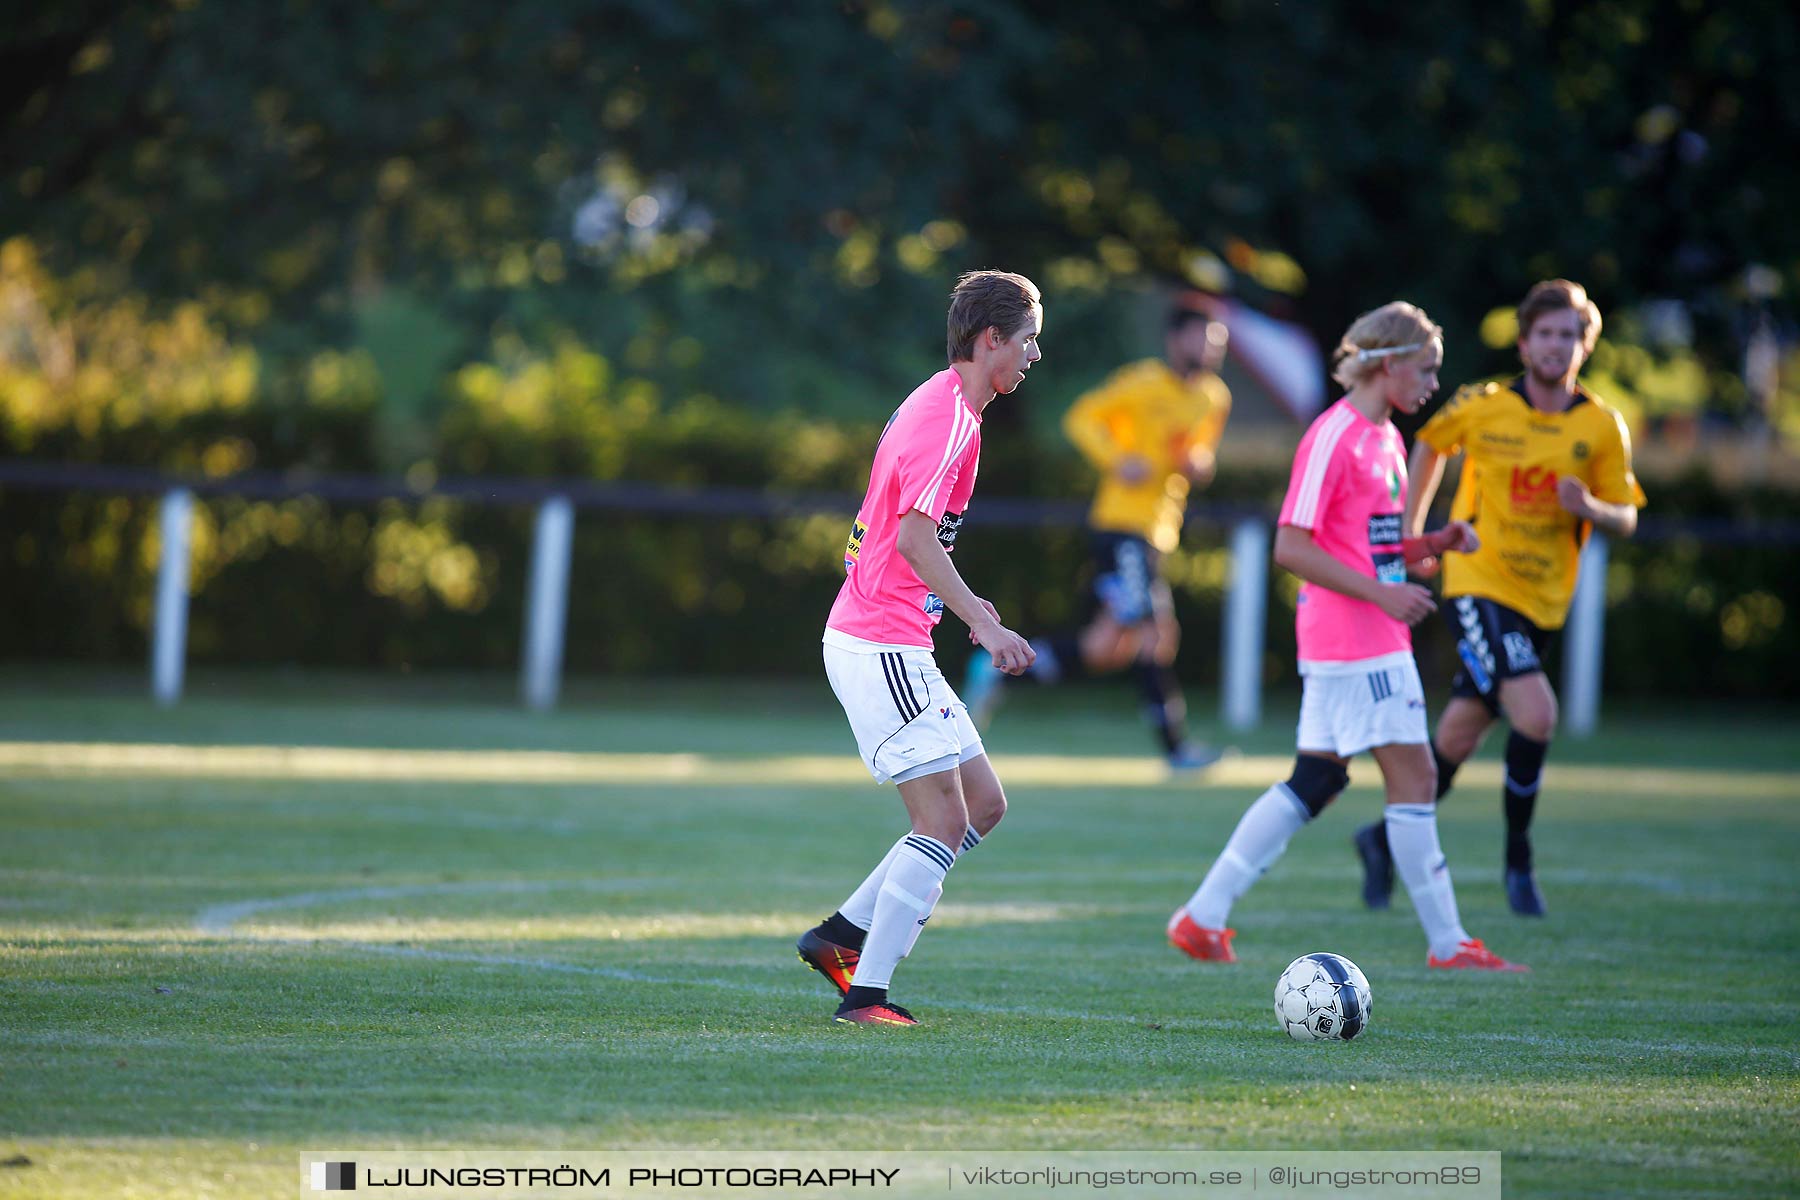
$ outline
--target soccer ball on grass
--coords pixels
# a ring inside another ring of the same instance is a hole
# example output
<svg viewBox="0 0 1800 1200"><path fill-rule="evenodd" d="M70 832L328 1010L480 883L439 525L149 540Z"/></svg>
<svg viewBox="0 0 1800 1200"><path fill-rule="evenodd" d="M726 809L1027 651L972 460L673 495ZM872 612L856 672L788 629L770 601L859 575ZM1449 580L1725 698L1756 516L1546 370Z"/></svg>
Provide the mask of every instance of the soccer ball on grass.
<svg viewBox="0 0 1800 1200"><path fill-rule="evenodd" d="M1371 1013L1371 991L1365 976L1350 960L1334 953L1320 952L1297 957L1282 973L1274 988L1274 1010L1279 1024L1290 1037L1300 1041L1351 1040L1366 1031Z"/></svg>

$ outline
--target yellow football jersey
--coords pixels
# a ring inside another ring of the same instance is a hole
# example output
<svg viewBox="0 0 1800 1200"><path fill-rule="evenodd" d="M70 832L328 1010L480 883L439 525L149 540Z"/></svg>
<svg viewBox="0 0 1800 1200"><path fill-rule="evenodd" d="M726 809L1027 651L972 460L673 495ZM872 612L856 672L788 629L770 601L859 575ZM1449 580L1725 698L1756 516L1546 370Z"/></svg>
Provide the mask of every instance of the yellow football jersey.
<svg viewBox="0 0 1800 1200"><path fill-rule="evenodd" d="M1516 610L1545 630L1559 629L1564 623L1577 576L1579 553L1590 529L1560 505L1557 489L1560 477L1579 477L1599 501L1643 507L1647 500L1632 471L1630 437L1619 413L1580 387L1572 405L1562 413L1542 413L1530 405L1522 378L1510 382L1466 386L1419 430L1417 438L1442 454L1464 453L1461 476L1452 505L1451 518L1471 521L1482 542L1475 554L1445 555L1443 594L1482 596Z"/></svg>
<svg viewBox="0 0 1800 1200"><path fill-rule="evenodd" d="M1063 419L1066 434L1102 476L1088 519L1093 529L1141 536L1165 554L1177 547L1190 486L1185 470L1195 457L1210 458L1219 443L1230 410L1231 396L1223 382L1209 372L1185 381L1158 358L1125 366L1075 402ZM1143 457L1151 467L1145 480L1128 484L1112 473L1119 459L1134 454Z"/></svg>

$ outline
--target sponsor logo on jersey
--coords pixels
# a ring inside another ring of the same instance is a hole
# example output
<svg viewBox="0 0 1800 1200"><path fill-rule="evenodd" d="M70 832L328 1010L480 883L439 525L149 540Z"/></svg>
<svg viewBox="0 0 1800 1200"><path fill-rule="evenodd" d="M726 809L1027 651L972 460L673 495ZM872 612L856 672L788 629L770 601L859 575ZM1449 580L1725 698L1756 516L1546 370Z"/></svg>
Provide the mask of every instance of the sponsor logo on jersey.
<svg viewBox="0 0 1800 1200"><path fill-rule="evenodd" d="M1574 458L1578 461L1583 461L1590 455L1590 448L1586 442L1578 441L1574 443L1571 451Z"/></svg>
<svg viewBox="0 0 1800 1200"><path fill-rule="evenodd" d="M856 565L860 555L860 549L866 533L866 526L859 520L854 522L844 551L844 563L847 572Z"/></svg>
<svg viewBox="0 0 1800 1200"><path fill-rule="evenodd" d="M944 610L944 604L942 600L937 594L928 592L922 604L922 611L929 616L941 616Z"/></svg>
<svg viewBox="0 0 1800 1200"><path fill-rule="evenodd" d="M1528 512L1558 507L1556 500L1558 474L1550 467L1534 466L1527 467L1515 465L1511 470L1510 485L1511 501L1515 511Z"/></svg>
<svg viewBox="0 0 1800 1200"><path fill-rule="evenodd" d="M963 519L962 514L946 512L939 522L937 533L937 539L947 552L953 551Z"/></svg>
<svg viewBox="0 0 1800 1200"><path fill-rule="evenodd" d="M1406 568L1403 554L1393 549L1402 543L1402 518L1400 513L1371 515L1368 524L1368 534L1372 550L1372 560L1377 580L1384 583L1402 583L1406 581Z"/></svg>

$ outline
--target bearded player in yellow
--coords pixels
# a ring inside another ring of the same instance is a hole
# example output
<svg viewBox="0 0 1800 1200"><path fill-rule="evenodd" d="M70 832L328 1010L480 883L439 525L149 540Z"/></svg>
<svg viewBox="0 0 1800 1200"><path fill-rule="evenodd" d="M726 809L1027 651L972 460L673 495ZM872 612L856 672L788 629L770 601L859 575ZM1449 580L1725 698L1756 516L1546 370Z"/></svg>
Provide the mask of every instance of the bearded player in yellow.
<svg viewBox="0 0 1800 1200"><path fill-rule="evenodd" d="M1440 800L1493 723L1503 715L1511 727L1505 753L1505 891L1514 913L1543 917L1545 904L1534 877L1530 833L1543 761L1558 718L1558 703L1541 663L1549 638L1563 626L1576 582L1580 549L1593 527L1620 538L1633 535L1645 497L1632 471L1629 435L1620 414L1578 384L1577 375L1601 333L1601 315L1580 284L1558 279L1536 283L1518 308L1519 351L1526 372L1512 382L1466 386L1418 431L1410 460L1405 533L1418 536L1450 455L1465 455L1450 519L1469 521L1480 534L1480 549L1445 561L1443 588L1461 662L1432 740ZM1364 864L1364 901L1370 908L1386 908L1394 873L1383 824L1359 829L1354 842Z"/></svg>
<svg viewBox="0 0 1800 1200"><path fill-rule="evenodd" d="M1216 450L1230 411L1231 395L1217 375L1229 338L1224 324L1193 308L1177 306L1169 317L1164 357L1126 365L1076 401L1064 418L1065 433L1102 476L1089 515L1095 579L1088 622L1078 631L1032 641L1037 658L1026 674L1044 685L1132 668L1139 682L1147 716L1173 769L1199 769L1217 760L1218 751L1187 739L1185 702L1172 668L1181 637L1169 585L1159 572L1160 560L1178 546L1189 491L1213 478ZM963 696L978 726L985 725L999 699L1004 679L981 654L972 658Z"/></svg>

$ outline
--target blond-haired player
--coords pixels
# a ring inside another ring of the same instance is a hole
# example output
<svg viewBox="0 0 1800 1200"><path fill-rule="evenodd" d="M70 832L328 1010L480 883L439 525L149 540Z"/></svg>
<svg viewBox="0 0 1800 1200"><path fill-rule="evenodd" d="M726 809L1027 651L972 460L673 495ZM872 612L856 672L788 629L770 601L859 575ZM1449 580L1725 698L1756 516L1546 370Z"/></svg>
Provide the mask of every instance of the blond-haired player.
<svg viewBox="0 0 1800 1200"><path fill-rule="evenodd" d="M1294 770L1251 804L1193 896L1168 920L1167 938L1191 958L1236 962L1227 921L1232 906L1284 851L1292 835L1319 814L1348 785L1348 760L1366 751L1376 759L1386 785L1385 821L1397 865L1426 934L1430 968L1519 971L1464 930L1435 821L1436 772L1429 751L1423 689L1411 649L1411 627L1437 608L1427 588L1407 580L1408 565L1443 553L1473 551L1478 541L1467 523L1457 522L1429 538L1407 539L1401 534L1406 486L1404 442L1388 415L1416 412L1435 390L1443 353L1442 332L1417 306L1397 301L1358 317L1337 348L1335 376L1349 391L1310 425L1297 450L1275 541L1275 561L1303 579L1295 622L1303 690Z"/></svg>
<svg viewBox="0 0 1800 1200"><path fill-rule="evenodd" d="M1543 916L1546 908L1535 879L1530 834L1543 763L1558 717L1557 699L1542 666L1549 638L1563 626L1575 586L1581 547L1593 527L1622 538L1632 536L1645 497L1632 471L1630 437L1620 414L1577 383L1577 375L1601 333L1601 314L1580 284L1557 278L1534 285L1518 307L1518 349L1525 373L1510 382L1465 387L1419 430L1410 462L1406 529L1417 535L1441 481L1447 458L1460 453L1465 459L1450 516L1470 522L1480 533L1481 548L1444 564L1443 589L1461 663L1433 739L1440 799L1494 722L1503 715L1511 727L1505 754L1505 890L1510 907L1520 915ZM1365 869L1364 898L1369 907L1385 908L1394 877L1385 828L1372 824L1354 838Z"/></svg>

